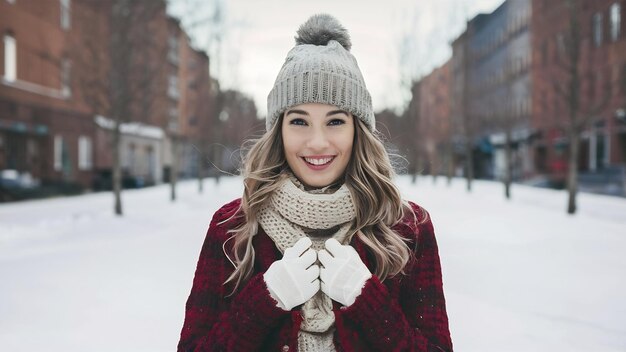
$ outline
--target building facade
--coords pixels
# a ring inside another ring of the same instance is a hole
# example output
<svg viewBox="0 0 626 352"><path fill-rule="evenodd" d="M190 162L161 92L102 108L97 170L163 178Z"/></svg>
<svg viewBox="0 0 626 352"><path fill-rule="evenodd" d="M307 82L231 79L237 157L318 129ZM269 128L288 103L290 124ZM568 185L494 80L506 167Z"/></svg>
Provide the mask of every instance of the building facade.
<svg viewBox="0 0 626 352"><path fill-rule="evenodd" d="M510 168L513 180L519 180L533 173L530 150L532 93L531 60L531 36L530 17L531 13L531 0L507 0L489 14L480 14L468 21L466 30L451 43L453 53L450 62L450 127L452 152L456 175L465 175L469 164L467 158L471 157L473 176L477 178L494 179L503 179L507 165L504 148L508 144L511 148Z"/></svg>
<svg viewBox="0 0 626 352"><path fill-rule="evenodd" d="M72 86L71 59L67 50L68 40L73 28L71 3L67 1L49 1L43 2L23 0L19 1L0 1L0 33L2 37L0 48L0 170L15 170L22 174L27 174L44 183L76 183L86 187L90 184L93 174L93 147L94 125L90 118L90 109L77 95Z"/></svg>
<svg viewBox="0 0 626 352"><path fill-rule="evenodd" d="M468 109L471 122L476 133L474 142L477 147L474 154L475 177L491 179L503 179L506 171L505 146L508 137L511 150L510 168L512 180L520 180L531 173L530 151L529 147L531 103L532 99L531 60L531 32L530 28L531 0L507 0L491 13L478 15L468 23L468 44L467 83Z"/></svg>
<svg viewBox="0 0 626 352"><path fill-rule="evenodd" d="M418 131L424 131L420 135L422 156L425 160L422 172L435 175L440 174L448 174L448 168L454 169L452 154L451 105L451 60L436 68L429 74L421 79L416 88L420 90L418 94L414 94L419 97Z"/></svg>
<svg viewBox="0 0 626 352"><path fill-rule="evenodd" d="M576 112L582 131L578 167L581 174L581 187L594 180L601 183L611 182L623 174L626 163L626 112L626 37L623 23L625 2L617 0L584 1L578 0L548 1L534 0L532 20L533 32L533 84L532 127L538 133L533 147L534 165L536 172L549 175L552 183L564 185L567 168L568 146L569 142L568 131L572 128L571 115L572 98L578 107ZM574 74L577 83L570 85ZM575 70L563 69L574 66ZM574 95L570 93L575 86Z"/></svg>
<svg viewBox="0 0 626 352"><path fill-rule="evenodd" d="M194 146L207 136L211 118L211 80L208 69L208 56L203 52L191 47L190 41L177 20L167 15L165 2L131 3L112 0L97 1L79 0L38 1L32 0L2 0L0 4L0 121L0 170L15 170L44 184L70 183L87 189L110 184L113 156L112 124L113 116L119 116L121 136L120 160L125 178L134 178L148 184L164 182L176 159L181 175L188 176L197 173L199 157ZM120 31L136 40L120 43ZM110 99L117 91L129 99ZM172 139L180 143L172 154Z"/></svg>

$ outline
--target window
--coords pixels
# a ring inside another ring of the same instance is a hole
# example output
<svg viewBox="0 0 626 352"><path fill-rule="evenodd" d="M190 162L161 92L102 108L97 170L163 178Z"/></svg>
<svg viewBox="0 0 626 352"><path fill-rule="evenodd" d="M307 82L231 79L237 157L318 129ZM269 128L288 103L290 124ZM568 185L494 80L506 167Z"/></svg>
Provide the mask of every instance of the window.
<svg viewBox="0 0 626 352"><path fill-rule="evenodd" d="M132 171L130 171L135 169L136 159L136 149L137 149L134 143L130 143L128 149L128 163L126 166L132 174Z"/></svg>
<svg viewBox="0 0 626 352"><path fill-rule="evenodd" d="M170 120L173 119L178 119L178 110L176 106L170 106L168 112Z"/></svg>
<svg viewBox="0 0 626 352"><path fill-rule="evenodd" d="M625 94L626 92L626 64L622 64L618 86L619 87L619 91L621 94Z"/></svg>
<svg viewBox="0 0 626 352"><path fill-rule="evenodd" d="M562 33L558 33L556 37L557 57L558 58L559 58L564 55L565 55L566 50L565 39L563 34Z"/></svg>
<svg viewBox="0 0 626 352"><path fill-rule="evenodd" d="M593 40L596 47L600 46L602 44L603 36L602 27L603 29L602 20L602 14L600 13L595 13L593 16L592 24L593 32Z"/></svg>
<svg viewBox="0 0 626 352"><path fill-rule="evenodd" d="M70 1L71 0L60 0L60 18L61 28L65 30L70 29L71 23Z"/></svg>
<svg viewBox="0 0 626 352"><path fill-rule="evenodd" d="M173 132L178 132L178 122L174 120L170 120L168 126L168 131Z"/></svg>
<svg viewBox="0 0 626 352"><path fill-rule="evenodd" d="M63 59L61 65L61 88L63 96L67 97L71 96L71 65L69 60L67 59Z"/></svg>
<svg viewBox="0 0 626 352"><path fill-rule="evenodd" d="M168 85L168 96L172 98L177 99L179 96L178 83L178 77L175 75L171 75L169 76Z"/></svg>
<svg viewBox="0 0 626 352"><path fill-rule="evenodd" d="M177 107L175 106L170 106L168 111L169 115L169 119L168 130L174 132L178 131L178 120L179 116Z"/></svg>
<svg viewBox="0 0 626 352"><path fill-rule="evenodd" d="M15 81L17 68L16 67L17 63L16 56L16 43L15 39L12 34L6 33L4 36L4 79L8 81Z"/></svg>
<svg viewBox="0 0 626 352"><path fill-rule="evenodd" d="M58 135L54 137L54 170L59 171L62 169L63 163L63 141L62 136Z"/></svg>
<svg viewBox="0 0 626 352"><path fill-rule="evenodd" d="M596 75L592 74L588 77L589 82L588 93L588 98L593 101L595 99L596 91L597 80Z"/></svg>
<svg viewBox="0 0 626 352"><path fill-rule="evenodd" d="M171 35L168 39L168 58L170 62L176 65L178 64L179 60L179 45L177 37L173 35Z"/></svg>
<svg viewBox="0 0 626 352"><path fill-rule="evenodd" d="M152 146L147 146L146 149L146 153L148 157L148 169L149 175L152 179L155 175L156 171L156 160L154 150Z"/></svg>
<svg viewBox="0 0 626 352"><path fill-rule="evenodd" d="M78 140L79 164L78 166L80 170L91 170L92 166L92 142L90 137L84 136L80 136Z"/></svg>
<svg viewBox="0 0 626 352"><path fill-rule="evenodd" d="M614 3L610 8L610 29L611 41L615 41L619 38L620 34L621 18L621 7L619 3Z"/></svg>

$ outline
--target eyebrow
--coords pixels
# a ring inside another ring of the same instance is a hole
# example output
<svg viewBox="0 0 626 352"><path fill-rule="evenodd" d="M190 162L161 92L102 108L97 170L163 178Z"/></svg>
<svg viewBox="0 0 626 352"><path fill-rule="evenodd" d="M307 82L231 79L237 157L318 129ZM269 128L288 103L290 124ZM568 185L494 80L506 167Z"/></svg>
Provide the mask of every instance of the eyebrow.
<svg viewBox="0 0 626 352"><path fill-rule="evenodd" d="M349 116L348 112L344 110L331 110L333 111L329 111L326 115L326 117L337 114L344 114L347 116ZM309 114L307 111L296 109L292 109L294 110L289 110L285 116L294 113L309 116Z"/></svg>

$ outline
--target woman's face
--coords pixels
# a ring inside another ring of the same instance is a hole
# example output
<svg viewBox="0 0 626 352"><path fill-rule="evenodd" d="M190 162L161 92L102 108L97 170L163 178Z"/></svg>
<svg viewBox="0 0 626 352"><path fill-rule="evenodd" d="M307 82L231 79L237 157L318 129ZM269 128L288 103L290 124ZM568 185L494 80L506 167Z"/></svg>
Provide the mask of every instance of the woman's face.
<svg viewBox="0 0 626 352"><path fill-rule="evenodd" d="M285 111L282 124L282 131L283 146L288 164L298 179L307 186L317 188L326 186L332 183L342 176L345 171L351 156L354 136L354 122L351 114L332 105L309 103L294 106Z"/></svg>

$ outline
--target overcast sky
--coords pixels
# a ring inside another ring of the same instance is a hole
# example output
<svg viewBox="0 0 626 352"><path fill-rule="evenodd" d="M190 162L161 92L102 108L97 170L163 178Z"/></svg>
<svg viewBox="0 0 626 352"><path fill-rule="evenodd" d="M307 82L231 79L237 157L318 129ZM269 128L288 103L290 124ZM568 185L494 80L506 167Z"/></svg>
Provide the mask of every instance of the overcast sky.
<svg viewBox="0 0 626 352"><path fill-rule="evenodd" d="M299 26L315 13L329 13L338 19L348 30L352 39L352 51L358 62L373 100L375 111L388 107L401 110L410 96L403 82L409 82L411 78L423 76L446 61L451 55L450 42L464 30L466 20L482 12L491 12L501 4L503 0L384 0L380 1L364 0L326 0L308 1L288 0L171 0L170 13L182 20L197 48L205 49L212 58L211 73L220 79L222 87L239 89L254 99L261 116L266 115L266 98L289 50L294 46L294 36ZM214 25L207 19L213 16L216 1L220 2L223 12L222 41L220 59L216 61L216 36L218 26ZM404 58L400 56L401 48L406 48Z"/></svg>

